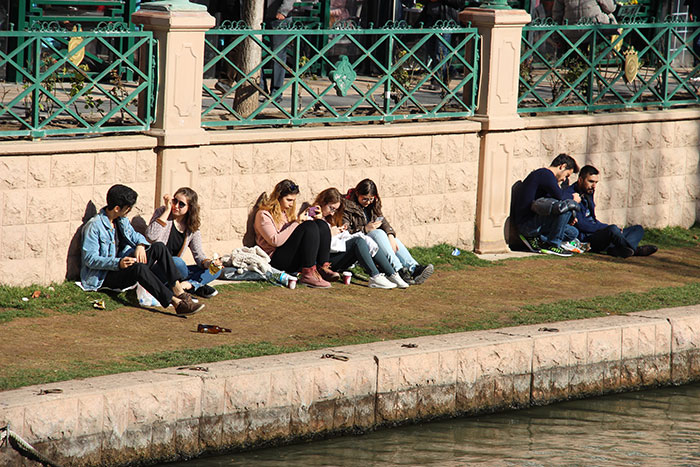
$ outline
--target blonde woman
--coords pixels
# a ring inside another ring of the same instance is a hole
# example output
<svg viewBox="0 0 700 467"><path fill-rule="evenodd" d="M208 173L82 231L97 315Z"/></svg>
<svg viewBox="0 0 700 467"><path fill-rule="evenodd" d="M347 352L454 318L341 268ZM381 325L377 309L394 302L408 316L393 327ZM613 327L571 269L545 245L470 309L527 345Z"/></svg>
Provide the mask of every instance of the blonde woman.
<svg viewBox="0 0 700 467"><path fill-rule="evenodd" d="M330 269L329 256L331 235L329 226L316 212L314 219L306 211L297 216L296 211L296 202L299 192L299 187L293 181L286 179L277 184L269 195L264 195L258 205L254 225L256 242L271 258L271 267L292 273L301 270L299 281L311 287L326 288L331 286L330 281L339 280L339 275Z"/></svg>

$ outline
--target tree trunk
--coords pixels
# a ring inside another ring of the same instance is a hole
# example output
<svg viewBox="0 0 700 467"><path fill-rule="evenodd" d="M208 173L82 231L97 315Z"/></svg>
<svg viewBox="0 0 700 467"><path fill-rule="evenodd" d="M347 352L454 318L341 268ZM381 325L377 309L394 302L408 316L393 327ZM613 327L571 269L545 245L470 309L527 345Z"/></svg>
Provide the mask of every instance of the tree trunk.
<svg viewBox="0 0 700 467"><path fill-rule="evenodd" d="M258 93L260 89L260 72L250 76L247 81L237 88L234 99L233 106L236 111L243 117L249 116L258 106ZM247 75L261 62L261 47L250 38L246 38L235 50L233 61L240 70ZM260 29L263 21L263 17L265 0L244 0L241 2L242 16L243 21L253 29L256 30ZM244 79L241 75L238 79ZM261 36L258 40L262 40Z"/></svg>

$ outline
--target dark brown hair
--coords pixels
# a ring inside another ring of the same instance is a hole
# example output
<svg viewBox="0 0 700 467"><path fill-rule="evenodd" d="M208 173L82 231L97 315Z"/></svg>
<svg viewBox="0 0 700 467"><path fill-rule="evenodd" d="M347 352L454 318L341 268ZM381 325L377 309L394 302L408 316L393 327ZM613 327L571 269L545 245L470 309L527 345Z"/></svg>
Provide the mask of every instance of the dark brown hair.
<svg viewBox="0 0 700 467"><path fill-rule="evenodd" d="M376 217L382 215L382 205L381 201L376 184L371 180L372 179L367 178L358 183L353 191L353 195L355 199L359 205L359 200L357 199L359 195L368 196L374 196L375 200L369 206Z"/></svg>
<svg viewBox="0 0 700 467"><path fill-rule="evenodd" d="M317 205L321 207L338 202L341 204L333 215L329 216L326 219L332 226L339 226L343 224L344 202L342 194L336 188L332 187L324 190L317 195L313 203L314 206Z"/></svg>
<svg viewBox="0 0 700 467"><path fill-rule="evenodd" d="M181 187L175 192L174 196L180 194L184 195L187 200L188 208L187 212L185 215L185 224L188 231L192 234L199 230L201 224L200 215L200 207L198 203L198 195L194 190L188 187Z"/></svg>

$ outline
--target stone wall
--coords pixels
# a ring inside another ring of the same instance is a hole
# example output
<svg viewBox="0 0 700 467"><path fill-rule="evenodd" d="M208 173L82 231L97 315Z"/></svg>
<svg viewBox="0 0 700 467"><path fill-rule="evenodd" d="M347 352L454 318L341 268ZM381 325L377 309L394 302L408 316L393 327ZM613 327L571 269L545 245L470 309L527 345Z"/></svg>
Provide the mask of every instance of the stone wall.
<svg viewBox="0 0 700 467"><path fill-rule="evenodd" d="M344 193L366 177L373 179L378 185L385 215L403 242L411 246L425 246L445 242L471 250L473 246L479 141L474 122L460 122L451 124L409 124L391 128L361 127L283 130L275 131L213 133L211 145L201 147L198 160L187 166L189 182L199 193L205 210L202 232L209 251L216 250L221 253L240 246L246 227L247 217L254 202L263 191L269 192L279 180L290 178L300 186L300 200L312 201L318 192L334 186Z"/></svg>
<svg viewBox="0 0 700 467"><path fill-rule="evenodd" d="M407 246L426 246L444 242L469 250L474 248L482 134L476 121L441 122L277 130L210 131L207 144L189 147L156 148L156 139L147 136L107 137L81 140L2 143L0 162L0 282L13 286L62 280L77 273L79 254L76 234L85 217L103 205L106 191L114 182L132 185L141 194L132 218L137 228L144 227L164 192L172 192L181 186L191 186L200 194L203 220L202 229L206 252L223 254L241 245L250 209L260 193L269 190L284 177L293 179L301 186L301 200L311 200L318 192L333 185L343 192L367 176L375 180L380 188L385 214ZM548 165L559 152L569 152L581 165L593 164L602 171L596 195L598 218L621 226L639 223L646 227L691 226L698 218L700 207L700 111L682 109L653 112L635 112L589 116L524 117L525 128L498 134L504 150L500 156L500 168L482 194L508 199L510 187L533 169Z"/></svg>
<svg viewBox="0 0 700 467"><path fill-rule="evenodd" d="M0 401L0 427L8 426L51 460L66 466L137 465L187 458L209 452L286 442L444 416L467 415L553 403L557 401L640 388L693 382L700 378L700 305L618 316L549 324L546 332L538 325L417 338L207 364L205 373L196 369L174 368L54 383L3 392ZM0 466L28 466L12 448L0 450ZM319 358L329 352L349 357L347 361ZM39 395L40 389L62 389L62 393Z"/></svg>
<svg viewBox="0 0 700 467"><path fill-rule="evenodd" d="M696 110L674 110L670 111L618 113L590 116L568 116L532 117L525 119L526 128L516 133L513 160L510 180L511 184L523 179L534 168L548 165L557 154L565 152L573 156L581 166L591 164L600 169L600 181L595 194L597 215L603 222L624 225L640 224L646 227L692 226L700 214L700 112Z"/></svg>
<svg viewBox="0 0 700 467"><path fill-rule="evenodd" d="M133 217L142 216L150 219L155 194L156 158L153 148L156 139L143 136L133 136L69 141L6 143L0 145L0 206L0 282L7 285L24 285L64 281L67 273L76 275L79 264L79 243L78 232L84 220L105 204L105 195L108 188L115 183L125 183L136 189L140 196Z"/></svg>

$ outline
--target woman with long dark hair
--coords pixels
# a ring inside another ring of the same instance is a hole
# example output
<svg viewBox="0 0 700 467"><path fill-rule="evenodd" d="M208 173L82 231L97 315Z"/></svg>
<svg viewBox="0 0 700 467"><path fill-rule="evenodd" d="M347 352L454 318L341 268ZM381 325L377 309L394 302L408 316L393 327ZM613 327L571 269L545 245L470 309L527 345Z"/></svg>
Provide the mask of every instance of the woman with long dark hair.
<svg viewBox="0 0 700 467"><path fill-rule="evenodd" d="M349 190L346 199L344 215L343 219L351 233L362 232L368 235L379 245L380 251L387 255L393 268L397 270L404 281L410 284L420 284L426 281L433 272L434 268L432 264L420 265L396 236L396 232L382 214L382 205L376 184L370 179L364 179L358 183L356 187Z"/></svg>
<svg viewBox="0 0 700 467"><path fill-rule="evenodd" d="M299 192L299 187L293 181L286 179L278 183L269 195L263 194L256 208L254 227L256 242L271 258L271 267L292 273L301 270L299 281L311 287L326 288L331 286L330 281L337 281L340 275L330 269L329 255L331 235L329 225L320 218L320 213L316 213L314 219L305 211L296 216L296 202Z"/></svg>
<svg viewBox="0 0 700 467"><path fill-rule="evenodd" d="M392 267L388 258L383 252L378 251L372 256L366 237L355 235L346 239L344 243L345 251L331 252L330 261L332 269L338 271L346 269L357 261L370 274L369 287L374 288L390 289L398 287L407 288L408 284L402 280L396 270ZM343 223L343 218L345 201L341 193L335 188L328 188L317 195L313 204L320 209L322 218L329 223L332 237L340 236L348 227Z"/></svg>
<svg viewBox="0 0 700 467"><path fill-rule="evenodd" d="M174 195L167 194L163 196L164 204L155 211L147 228L146 235L151 242L159 241L165 244L183 280L183 288L201 297L209 298L214 296L218 293L216 289L208 285L212 281L220 276L222 263L219 259L209 259L203 251L200 230L200 209L197 193L189 187L182 187L177 190ZM195 265L187 266L182 256L188 246L195 261ZM214 267L210 269L212 263Z"/></svg>

